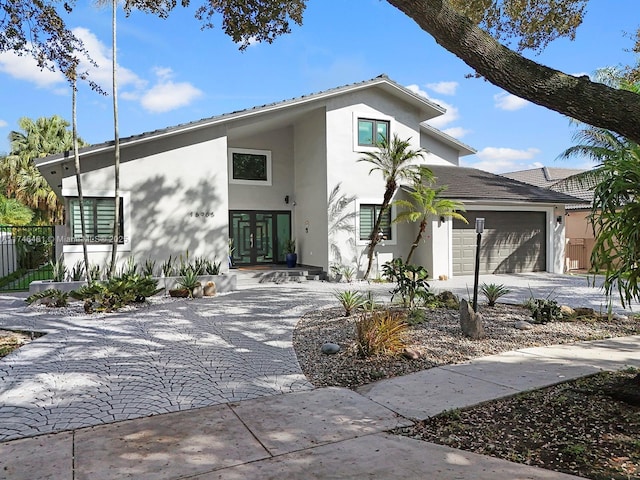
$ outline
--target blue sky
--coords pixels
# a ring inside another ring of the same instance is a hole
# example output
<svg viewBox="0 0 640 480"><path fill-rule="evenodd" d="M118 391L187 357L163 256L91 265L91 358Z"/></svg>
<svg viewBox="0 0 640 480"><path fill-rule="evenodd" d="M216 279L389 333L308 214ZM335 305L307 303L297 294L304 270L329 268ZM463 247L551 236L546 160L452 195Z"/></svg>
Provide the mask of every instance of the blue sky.
<svg viewBox="0 0 640 480"><path fill-rule="evenodd" d="M498 173L543 166L587 169L591 164L581 159L560 161L555 158L570 145L573 128L566 117L515 97L481 79L464 78L473 71L417 27L413 21L383 0L309 0L303 26L269 44L254 44L242 53L219 28L202 31L199 23L193 16L194 8L177 8L166 21L139 12L118 18L118 54L120 94L120 132L122 137L370 79L383 73L399 83L423 94L448 109L448 113L432 124L478 150L478 154L463 158L463 164ZM590 0L585 23L579 28L576 41L558 40L540 54L526 53L530 58L570 74L592 74L597 68L634 63L629 35L637 29L636 0ZM39 70L29 58L0 53L0 153L9 151L8 132L18 129L18 118L58 115L71 120L71 96L69 87L59 74ZM111 28L110 9L79 3L67 22L84 41L100 68L91 70L91 76L106 89L110 90ZM111 98L99 95L83 85L78 95L78 127L81 137L92 144L113 139Z"/></svg>

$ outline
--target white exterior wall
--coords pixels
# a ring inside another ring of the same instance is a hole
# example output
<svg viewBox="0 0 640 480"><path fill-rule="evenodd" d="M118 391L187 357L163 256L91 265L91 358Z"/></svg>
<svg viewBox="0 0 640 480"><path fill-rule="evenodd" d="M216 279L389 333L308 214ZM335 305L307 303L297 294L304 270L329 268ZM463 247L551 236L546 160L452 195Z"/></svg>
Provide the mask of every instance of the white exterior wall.
<svg viewBox="0 0 640 480"><path fill-rule="evenodd" d="M228 211L227 145L225 136L220 135L223 129L212 131L188 134L183 138L162 142L123 149L120 171L120 189L124 199L124 235L129 240L118 247L118 258L121 263L133 254L139 263L148 258L156 259L157 267L171 255L175 257L188 251L190 256L216 257L222 264L223 269L227 268ZM109 166L82 175L84 196L113 196L113 167ZM110 245L89 245L90 262L102 265L110 258ZM69 266L82 259L82 245L64 245L65 261ZM63 196L77 196L75 177L69 177L63 180ZM83 163L94 162L107 163L112 153L102 158L86 159ZM195 214L199 212L210 213L209 217Z"/></svg>
<svg viewBox="0 0 640 480"><path fill-rule="evenodd" d="M321 266L328 271L328 240L327 202L328 198L327 187L327 142L328 137L325 110L319 109L309 113L295 125L294 138L295 172L295 190L293 199L295 203L293 219L293 236L297 242L298 262L306 265Z"/></svg>
<svg viewBox="0 0 640 480"><path fill-rule="evenodd" d="M358 220L359 203L382 203L385 185L380 171L370 172L372 165L366 162L358 162L367 147L357 146L357 118L370 118L390 121L390 136L397 134L401 139L410 139L411 148L416 149L421 147L421 134L419 130L419 124L423 119L417 109L407 107L405 103L380 91L361 91L331 99L327 107L327 189L329 193L339 181L342 187L341 191L349 196L354 195L358 198L353 205L353 210L356 214L353 225L356 231L356 240L355 245L348 243L346 235L342 235L338 243L343 254L343 263L358 267L361 273L365 271L367 261L366 254L368 241L359 241ZM400 257L405 258L417 231L417 225L399 224L394 227L395 231L394 240L382 242L376 249L381 259ZM447 158L440 158L433 152L425 156L424 163L451 163L451 152L445 148L440 151L447 153ZM433 256L432 251L426 254L422 251L415 260L423 261ZM377 264L384 261L374 262L374 275ZM428 248L425 243L418 250ZM392 211L392 218L395 218L395 207Z"/></svg>
<svg viewBox="0 0 640 480"><path fill-rule="evenodd" d="M228 148L267 150L271 152L271 185L253 185L229 184L229 210L279 210L284 211L293 209L291 203L287 205L284 200L285 195L293 196L294 188L294 166L293 127L288 127L240 139L229 139Z"/></svg>

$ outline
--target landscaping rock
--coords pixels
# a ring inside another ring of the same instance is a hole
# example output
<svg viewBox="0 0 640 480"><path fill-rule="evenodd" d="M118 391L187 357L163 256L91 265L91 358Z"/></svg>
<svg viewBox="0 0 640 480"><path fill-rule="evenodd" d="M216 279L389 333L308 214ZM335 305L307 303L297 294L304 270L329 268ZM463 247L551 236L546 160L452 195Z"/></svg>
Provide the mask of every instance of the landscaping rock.
<svg viewBox="0 0 640 480"><path fill-rule="evenodd" d="M335 354L339 352L341 347L337 344L328 342L322 345L321 349L322 353L330 355Z"/></svg>
<svg viewBox="0 0 640 480"><path fill-rule="evenodd" d="M475 340L481 339L486 337L482 321L482 315L473 311L473 309L464 298L460 303L460 324L463 334L468 337Z"/></svg>
<svg viewBox="0 0 640 480"><path fill-rule="evenodd" d="M629 317L618 313L614 313L611 318L615 321L625 321L629 320Z"/></svg>
<svg viewBox="0 0 640 480"><path fill-rule="evenodd" d="M533 325L529 322L522 320L524 321L519 321L515 322L514 327L515 328L521 330L529 330L533 328Z"/></svg>
<svg viewBox="0 0 640 480"><path fill-rule="evenodd" d="M591 308L590 308L579 307L574 309L575 315L579 317L584 317L593 318L597 316L595 310Z"/></svg>
<svg viewBox="0 0 640 480"><path fill-rule="evenodd" d="M574 315L575 314L575 310L571 307L566 305L562 305L560 308L562 314L569 317Z"/></svg>
<svg viewBox="0 0 640 480"><path fill-rule="evenodd" d="M402 355L406 358L410 360L416 360L420 358L421 356L420 352L414 349L409 348L405 348L402 353Z"/></svg>

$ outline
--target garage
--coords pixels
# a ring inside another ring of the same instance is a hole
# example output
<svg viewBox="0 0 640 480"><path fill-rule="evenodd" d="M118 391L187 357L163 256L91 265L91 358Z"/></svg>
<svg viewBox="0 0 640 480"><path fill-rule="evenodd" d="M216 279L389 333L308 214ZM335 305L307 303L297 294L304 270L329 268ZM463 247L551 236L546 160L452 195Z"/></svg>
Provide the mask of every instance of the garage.
<svg viewBox="0 0 640 480"><path fill-rule="evenodd" d="M453 275L474 275L477 234L475 230L475 218L485 218L485 227L482 237L479 272L483 274L546 271L546 213L535 211L468 211L463 214L470 223L466 224L459 220L454 220L452 240L453 252Z"/></svg>

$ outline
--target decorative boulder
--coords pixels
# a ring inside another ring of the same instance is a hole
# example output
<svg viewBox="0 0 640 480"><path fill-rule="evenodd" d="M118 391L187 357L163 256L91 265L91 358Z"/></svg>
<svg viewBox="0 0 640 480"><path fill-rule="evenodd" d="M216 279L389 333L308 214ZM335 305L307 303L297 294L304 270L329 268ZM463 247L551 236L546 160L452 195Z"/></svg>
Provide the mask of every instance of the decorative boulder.
<svg viewBox="0 0 640 480"><path fill-rule="evenodd" d="M563 316L570 317L574 315L575 314L575 310L571 307L566 305L562 305L560 308L560 310L563 315Z"/></svg>
<svg viewBox="0 0 640 480"><path fill-rule="evenodd" d="M481 339L486 337L482 321L482 315L473 311L473 309L465 299L460 301L460 323L463 334L468 337L475 340Z"/></svg>
<svg viewBox="0 0 640 480"><path fill-rule="evenodd" d="M339 352L341 347L337 344L329 342L322 344L321 349L322 353L327 354L335 354Z"/></svg>
<svg viewBox="0 0 640 480"><path fill-rule="evenodd" d="M516 321L514 325L515 330L516 329L523 330L529 330L533 328L533 325L529 322L522 320L520 321Z"/></svg>
<svg viewBox="0 0 640 480"><path fill-rule="evenodd" d="M410 348L405 348L402 353L403 357L404 357L410 360L416 360L420 358L421 356L420 352L418 350Z"/></svg>

